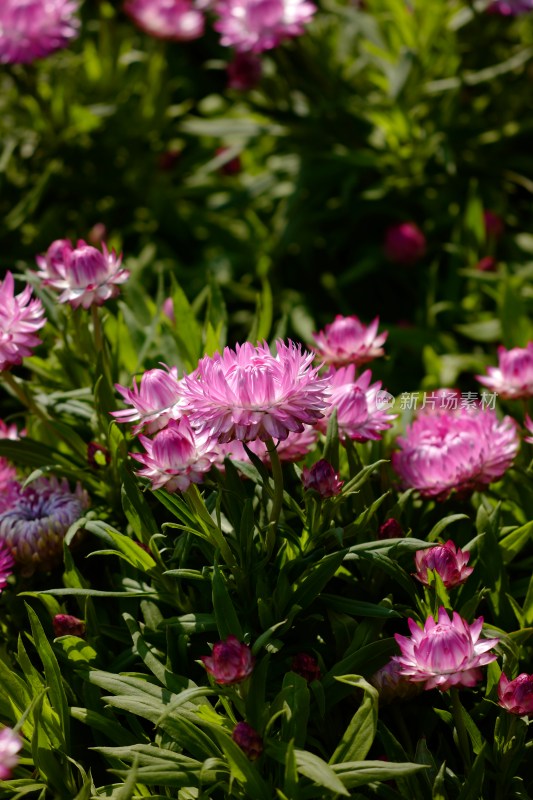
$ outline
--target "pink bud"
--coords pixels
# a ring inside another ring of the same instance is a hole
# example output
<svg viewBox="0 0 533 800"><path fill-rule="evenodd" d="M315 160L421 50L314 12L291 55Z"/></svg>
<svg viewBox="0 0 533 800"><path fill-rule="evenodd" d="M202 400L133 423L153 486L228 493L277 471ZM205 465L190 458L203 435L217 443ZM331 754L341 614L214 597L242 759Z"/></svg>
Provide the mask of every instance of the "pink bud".
<svg viewBox="0 0 533 800"><path fill-rule="evenodd" d="M302 652L294 656L291 665L291 670L304 678L309 683L310 683L316 680L320 680L321 674L320 668L316 659L309 654Z"/></svg>
<svg viewBox="0 0 533 800"><path fill-rule="evenodd" d="M498 685L498 690L499 704L509 712L521 716L533 713L533 676L523 673L513 680L509 680L503 672Z"/></svg>
<svg viewBox="0 0 533 800"><path fill-rule="evenodd" d="M52 622L55 636L58 637L66 635L70 635L84 638L86 629L86 626L84 621L74 616L67 614L57 614L54 617Z"/></svg>
<svg viewBox="0 0 533 800"><path fill-rule="evenodd" d="M339 494L344 483L339 478L339 476L330 463L324 459L321 459L310 468L304 467L302 473L302 480L305 490L312 490L316 492L323 498L329 498Z"/></svg>
<svg viewBox="0 0 533 800"><path fill-rule="evenodd" d="M484 272L495 271L497 266L497 262L495 258L490 256L487 256L480 259L475 266L476 270Z"/></svg>
<svg viewBox="0 0 533 800"><path fill-rule="evenodd" d="M483 215L484 225L487 238L498 239L503 235L504 229L504 223L501 217L492 211L490 210L484 210Z"/></svg>
<svg viewBox="0 0 533 800"><path fill-rule="evenodd" d="M174 308L174 303L172 297L167 297L164 301L162 305L162 311L163 313L174 326L176 322Z"/></svg>
<svg viewBox="0 0 533 800"><path fill-rule="evenodd" d="M253 53L237 52L231 62L227 66L228 87L240 91L246 91L254 88L259 83L262 73L262 63L260 58Z"/></svg>
<svg viewBox="0 0 533 800"><path fill-rule="evenodd" d="M255 729L251 727L248 723L241 721L235 727L232 733L232 739L243 751L250 760L253 761L259 758L263 751L263 742L261 737Z"/></svg>
<svg viewBox="0 0 533 800"><path fill-rule="evenodd" d="M245 644L240 642L235 636L229 635L225 641L221 641L215 644L211 656L202 656L202 661L206 669L214 678L216 682L222 685L234 684L243 680L251 674L254 664L254 658L249 647Z"/></svg>
<svg viewBox="0 0 533 800"><path fill-rule="evenodd" d="M399 522L393 518L389 518L378 528L378 539L382 540L387 539L401 538L404 536L404 532Z"/></svg>
<svg viewBox="0 0 533 800"><path fill-rule="evenodd" d="M450 540L443 545L436 545L424 550L416 551L415 562L417 572L415 576L421 582L428 586L428 570L432 570L438 573L446 588L452 588L465 582L473 571L473 567L466 567L470 557L470 552L456 548L454 542Z"/></svg>
<svg viewBox="0 0 533 800"><path fill-rule="evenodd" d="M385 237L385 253L388 259L394 263L406 265L412 265L419 261L426 254L426 240L424 235L418 226L411 222L405 222L388 228Z"/></svg>

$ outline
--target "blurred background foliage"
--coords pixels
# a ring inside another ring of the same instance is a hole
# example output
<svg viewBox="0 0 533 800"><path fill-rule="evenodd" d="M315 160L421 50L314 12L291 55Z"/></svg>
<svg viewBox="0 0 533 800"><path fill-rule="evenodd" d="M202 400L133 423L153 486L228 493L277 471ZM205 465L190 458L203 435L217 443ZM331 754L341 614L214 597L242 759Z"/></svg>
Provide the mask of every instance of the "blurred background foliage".
<svg viewBox="0 0 533 800"><path fill-rule="evenodd" d="M209 27L204 37L191 43L163 43L136 30L117 3L84 0L82 36L70 48L30 65L5 66L0 73L0 199L2 264L8 269L32 267L34 256L57 238L98 238L103 224L108 242L134 258L134 272L143 291L170 293L173 274L192 300L204 290L209 276L223 287L229 309L230 339L241 338L252 318L258 292L267 277L273 287L274 318L283 320L279 329L306 340L337 313L356 314L367 321L378 313L390 334L388 351L394 355L376 369L394 393L410 390L426 375L426 385L458 382L462 372L481 369L493 344L524 345L532 334L527 322L531 310L533 157L529 141L533 120L533 14L512 19L484 12L483 3L371 0L363 3L324 1L305 35L263 55L263 76L257 88L244 92L228 88L226 67L232 56ZM386 228L407 221L416 223L427 238L427 253L412 265L392 263L384 254ZM488 208L503 218L504 235L487 236L482 213ZM476 269L481 258L496 258L495 270Z"/></svg>

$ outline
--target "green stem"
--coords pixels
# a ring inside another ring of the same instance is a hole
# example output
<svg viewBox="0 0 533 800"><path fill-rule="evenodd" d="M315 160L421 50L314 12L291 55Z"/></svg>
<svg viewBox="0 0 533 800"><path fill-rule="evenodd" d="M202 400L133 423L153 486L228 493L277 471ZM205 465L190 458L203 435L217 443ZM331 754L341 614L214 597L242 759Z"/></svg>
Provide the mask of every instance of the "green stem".
<svg viewBox="0 0 533 800"><path fill-rule="evenodd" d="M470 745L464 721L462 707L460 702L458 689L455 687L451 687L450 692L452 707L452 711L455 723L457 734L459 747L462 757L467 773L471 767Z"/></svg>
<svg viewBox="0 0 533 800"><path fill-rule="evenodd" d="M270 523L274 526L278 524L282 506L283 496L283 476L281 464L277 449L271 437L266 442L272 468L272 472L274 487L273 499L270 517Z"/></svg>
<svg viewBox="0 0 533 800"><path fill-rule="evenodd" d="M231 569L235 571L237 564L232 551L222 532L212 519L206 507L203 499L196 485L191 484L184 495L189 502L192 508L198 515L200 521L211 537L215 546L219 549L224 560Z"/></svg>
<svg viewBox="0 0 533 800"><path fill-rule="evenodd" d="M48 426L50 426L50 420L45 412L35 401L31 392L25 391L19 383L9 371L4 371L1 376L4 383L11 391L14 396L19 400L21 404L38 417Z"/></svg>
<svg viewBox="0 0 533 800"><path fill-rule="evenodd" d="M103 339L101 323L97 306L94 303L91 307L92 320L93 324L93 330L96 353L102 352L103 346Z"/></svg>

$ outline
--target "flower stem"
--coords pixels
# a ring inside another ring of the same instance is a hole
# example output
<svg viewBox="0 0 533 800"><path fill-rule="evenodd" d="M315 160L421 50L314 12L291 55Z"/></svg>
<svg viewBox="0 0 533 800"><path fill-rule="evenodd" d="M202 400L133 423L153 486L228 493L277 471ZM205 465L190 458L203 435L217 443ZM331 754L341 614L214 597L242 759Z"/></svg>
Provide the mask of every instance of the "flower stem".
<svg viewBox="0 0 533 800"><path fill-rule="evenodd" d="M99 317L98 308L94 303L91 307L92 320L93 324L93 328L95 347L97 355L102 352L103 344L103 340L101 322Z"/></svg>
<svg viewBox="0 0 533 800"><path fill-rule="evenodd" d="M188 500L190 505L197 514L202 525L207 531L212 539L213 544L219 549L223 558L226 563L232 570L236 570L237 564L235 558L231 549L222 532L212 519L206 507L203 499L196 485L191 484L184 495L185 499Z"/></svg>
<svg viewBox="0 0 533 800"><path fill-rule="evenodd" d="M278 523L281 511L283 498L283 476L281 464L277 449L271 437L266 442L267 448L271 462L274 487L273 501L270 516L270 523L274 525Z"/></svg>
<svg viewBox="0 0 533 800"><path fill-rule="evenodd" d="M459 697L459 693L457 687L451 687L450 690L453 717L455 722L459 747L462 757L467 773L471 767L470 745L464 721L463 711Z"/></svg>

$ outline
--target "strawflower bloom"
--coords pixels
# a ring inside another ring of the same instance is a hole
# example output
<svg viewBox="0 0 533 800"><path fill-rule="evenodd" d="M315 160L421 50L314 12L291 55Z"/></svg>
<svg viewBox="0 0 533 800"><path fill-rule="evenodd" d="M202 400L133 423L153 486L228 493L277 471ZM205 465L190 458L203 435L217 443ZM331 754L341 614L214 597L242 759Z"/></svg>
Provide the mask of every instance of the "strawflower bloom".
<svg viewBox="0 0 533 800"><path fill-rule="evenodd" d="M203 36L205 24L204 16L190 0L129 0L124 4L124 9L136 25L147 34L164 40L177 41L190 41Z"/></svg>
<svg viewBox="0 0 533 800"><path fill-rule="evenodd" d="M0 7L0 64L29 63L66 47L78 34L80 23L76 15L79 4L78 0L16 0L2 0Z"/></svg>
<svg viewBox="0 0 533 800"><path fill-rule="evenodd" d="M488 13L504 15L505 16L515 16L533 11L533 0L495 0L487 9Z"/></svg>
<svg viewBox="0 0 533 800"><path fill-rule="evenodd" d="M524 348L515 347L509 350L502 346L498 347L498 367L487 367L487 376L476 376L479 382L504 399L525 399L533 397L533 340Z"/></svg>
<svg viewBox="0 0 533 800"><path fill-rule="evenodd" d="M157 433L153 440L143 435L138 437L147 454L131 453L133 458L143 464L144 468L138 471L137 475L148 478L151 482L153 490L164 488L169 492L186 491L192 483L202 483L205 475L219 458L216 442L206 433L195 433L186 417L177 421L171 420L166 428Z"/></svg>
<svg viewBox="0 0 533 800"><path fill-rule="evenodd" d="M498 691L499 705L511 713L522 716L533 714L533 675L523 673L519 675L514 680L509 680L503 672L498 685Z"/></svg>
<svg viewBox="0 0 533 800"><path fill-rule="evenodd" d="M221 34L221 42L223 46L234 47L237 51L259 53L276 47L285 39L300 36L304 31L304 26L310 21L316 10L316 6L308 0L219 0L214 7L219 18L213 27Z"/></svg>
<svg viewBox="0 0 533 800"><path fill-rule="evenodd" d="M342 488L344 481L340 480L338 473L334 470L333 466L325 459L320 459L310 468L304 466L302 473L302 482L305 490L312 490L316 492L323 498L330 498L338 495Z"/></svg>
<svg viewBox="0 0 533 800"><path fill-rule="evenodd" d="M233 635L229 635L225 641L217 642L213 647L212 656L203 656L201 659L206 669L214 678L219 685L228 685L240 682L247 678L253 670L255 660L249 647L240 641Z"/></svg>
<svg viewBox="0 0 533 800"><path fill-rule="evenodd" d="M66 481L53 477L38 479L24 488L19 488L12 504L0 514L0 538L9 548L23 576L31 576L36 570L43 571L49 570L61 562L63 551L63 540L70 526L79 519L88 505L88 496L78 483L74 493Z"/></svg>
<svg viewBox="0 0 533 800"><path fill-rule="evenodd" d="M291 664L291 670L305 679L309 683L310 683L321 678L321 671L318 662L314 657L307 653L302 652L295 655Z"/></svg>
<svg viewBox="0 0 533 800"><path fill-rule="evenodd" d="M28 284L21 293L15 295L14 279L11 272L7 272L4 280L0 282L0 372L22 363L23 358L32 355L32 349L41 343L35 332L45 325L44 309L40 300L32 298L32 287Z"/></svg>
<svg viewBox="0 0 533 800"><path fill-rule="evenodd" d="M324 331L313 334L317 354L323 362L339 367L352 363L359 366L383 355L384 351L382 346L388 335L388 331L377 335L379 320L377 316L367 327L355 316L344 317L338 314L332 323L326 325Z"/></svg>
<svg viewBox="0 0 533 800"><path fill-rule="evenodd" d="M381 705L386 705L395 701L406 700L415 696L422 691L422 687L418 684L414 683L401 673L401 667L395 660L391 660L372 675L369 681L378 691L379 695L379 701Z"/></svg>
<svg viewBox="0 0 533 800"><path fill-rule="evenodd" d="M15 562L7 544L4 541L0 540L0 594L7 584L7 580L13 573L13 569Z"/></svg>
<svg viewBox="0 0 533 800"><path fill-rule="evenodd" d="M247 91L256 87L260 81L262 74L262 62L259 56L252 53L237 52L232 61L227 64L226 70L228 82L228 88L234 89L240 91Z"/></svg>
<svg viewBox="0 0 533 800"><path fill-rule="evenodd" d="M431 615L426 621L423 628L419 627L413 619L409 619L408 623L412 636L406 637L395 633L395 638L402 655L391 658L400 666L400 674L407 677L415 683L423 682L426 690L437 688L443 692L454 686L474 687L482 677L481 667L497 659L496 654L487 652L499 643L499 638L480 639L484 617L480 617L470 624L454 612L451 620L443 606L439 608L437 623Z"/></svg>
<svg viewBox="0 0 533 800"><path fill-rule="evenodd" d="M133 408L110 412L118 423L136 423L132 430L136 436L142 430L151 435L164 428L170 420L178 419L181 415L180 408L183 403L181 391L176 368L169 368L165 370L156 368L146 371L142 376L139 385L134 378L132 390L115 383L115 387L123 397L125 403Z"/></svg>
<svg viewBox="0 0 533 800"><path fill-rule="evenodd" d="M413 265L423 258L426 252L426 240L424 235L418 226L411 222L406 222L389 227L386 232L384 248L386 256L391 262L404 265Z"/></svg>
<svg viewBox="0 0 533 800"><path fill-rule="evenodd" d="M82 307L88 309L92 304L101 305L108 300L117 296L119 292L119 286L129 278L129 272L121 267L122 256L117 256L114 250L109 252L104 242L101 251L82 240L78 241L75 249L67 240L55 240L44 256L37 257L37 263L40 269L37 273L43 284L59 292L58 302L68 303L74 308Z"/></svg>
<svg viewBox="0 0 533 800"><path fill-rule="evenodd" d="M337 412L337 422L340 441L348 439L360 442L371 440L379 440L383 431L391 427L391 421L397 417L381 409L378 398L381 388L381 382L371 383L371 371L367 370L355 379L355 364L337 369L332 368L325 376L331 388L331 393L325 413L325 417L318 422L318 428L326 434L328 421L335 408Z"/></svg>
<svg viewBox="0 0 533 800"><path fill-rule="evenodd" d="M313 424L322 417L326 405L327 381L317 375L318 369L312 367L313 353L304 352L291 341L287 346L280 339L277 343L277 354L273 357L266 343L255 346L248 342L236 346L235 350L226 347L221 356L218 352L212 357L206 356L201 359L196 370L183 378L182 385L187 412L193 426L207 430L222 443L237 439L248 442L253 440L286 439L290 432L303 432L305 424Z"/></svg>
<svg viewBox="0 0 533 800"><path fill-rule="evenodd" d="M425 585L429 585L428 576L428 570L435 571L441 578L446 588L452 588L465 582L472 573L474 568L467 566L471 553L457 548L454 542L450 540L443 545L436 545L426 549L417 551L415 556L416 578Z"/></svg>
<svg viewBox="0 0 533 800"><path fill-rule="evenodd" d="M18 734L14 732L11 728L5 727L0 732L0 781L9 780L12 774L12 770L16 767L19 761L18 753L22 748L23 744L22 740Z"/></svg>
<svg viewBox="0 0 533 800"><path fill-rule="evenodd" d="M247 723L241 720L235 727L232 733L232 739L243 751L248 758L253 761L260 757L263 751L263 742L261 737L258 732Z"/></svg>
<svg viewBox="0 0 533 800"><path fill-rule="evenodd" d="M405 437L398 437L397 444L402 448L392 454L392 465L401 478L405 486L417 489L423 497L445 499L454 491L464 494L483 489L502 476L511 465L519 447L519 440L516 423L509 416L500 421L492 410L478 408L419 416L407 429Z"/></svg>
<svg viewBox="0 0 533 800"><path fill-rule="evenodd" d="M56 614L53 618L52 623L55 637L58 637L66 635L70 635L83 638L86 630L86 626L84 621L74 616L67 614Z"/></svg>

